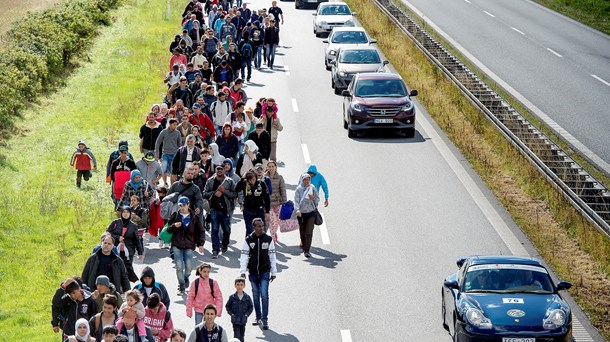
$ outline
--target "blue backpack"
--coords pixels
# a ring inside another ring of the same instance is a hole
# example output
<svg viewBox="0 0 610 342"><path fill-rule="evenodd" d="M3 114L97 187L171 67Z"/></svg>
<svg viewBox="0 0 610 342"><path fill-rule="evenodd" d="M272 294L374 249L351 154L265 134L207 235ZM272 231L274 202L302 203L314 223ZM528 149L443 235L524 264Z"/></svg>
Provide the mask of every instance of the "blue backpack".
<svg viewBox="0 0 610 342"><path fill-rule="evenodd" d="M280 220L287 220L291 218L294 210L294 204L293 202L289 200L281 205L281 207L279 217Z"/></svg>
<svg viewBox="0 0 610 342"><path fill-rule="evenodd" d="M253 53L253 49L251 44L249 43L251 42L245 42L242 46L241 51L240 51L242 56L247 58L252 57Z"/></svg>

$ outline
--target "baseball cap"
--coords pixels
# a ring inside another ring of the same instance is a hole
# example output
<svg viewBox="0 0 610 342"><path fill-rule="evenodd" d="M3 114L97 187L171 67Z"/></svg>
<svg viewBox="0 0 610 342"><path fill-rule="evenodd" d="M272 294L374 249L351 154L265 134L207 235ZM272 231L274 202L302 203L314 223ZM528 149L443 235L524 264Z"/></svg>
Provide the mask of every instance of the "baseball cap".
<svg viewBox="0 0 610 342"><path fill-rule="evenodd" d="M104 286L110 287L110 281L108 277L104 275L101 275L97 277L95 283L97 285L106 285Z"/></svg>
<svg viewBox="0 0 610 342"><path fill-rule="evenodd" d="M178 200L178 204L181 205L188 205L189 203L189 198L185 196L181 196Z"/></svg>
<svg viewBox="0 0 610 342"><path fill-rule="evenodd" d="M255 166L255 169L264 169L262 164L261 163L257 163Z"/></svg>
<svg viewBox="0 0 610 342"><path fill-rule="evenodd" d="M128 151L128 147L124 145L122 145L119 147L119 151L121 152Z"/></svg>
<svg viewBox="0 0 610 342"><path fill-rule="evenodd" d="M201 105L199 103L195 103L193 106L193 108L201 108Z"/></svg>

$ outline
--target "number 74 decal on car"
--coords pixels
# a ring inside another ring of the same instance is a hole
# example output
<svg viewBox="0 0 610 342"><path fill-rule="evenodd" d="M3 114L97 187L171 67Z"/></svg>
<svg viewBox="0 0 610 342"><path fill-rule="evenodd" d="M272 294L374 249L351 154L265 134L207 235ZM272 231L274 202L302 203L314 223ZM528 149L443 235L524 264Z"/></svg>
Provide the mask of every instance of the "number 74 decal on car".
<svg viewBox="0 0 610 342"><path fill-rule="evenodd" d="M524 300L521 298L503 298L503 303L506 304L524 304Z"/></svg>

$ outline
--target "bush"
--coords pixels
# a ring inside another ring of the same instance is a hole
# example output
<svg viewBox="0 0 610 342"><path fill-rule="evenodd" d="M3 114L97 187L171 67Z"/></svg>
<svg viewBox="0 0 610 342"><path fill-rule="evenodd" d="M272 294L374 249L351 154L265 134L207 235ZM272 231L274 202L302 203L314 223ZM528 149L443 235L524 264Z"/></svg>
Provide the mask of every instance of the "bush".
<svg viewBox="0 0 610 342"><path fill-rule="evenodd" d="M34 13L30 13L16 24L7 34L6 43L0 53L0 120L0 128L5 132L13 126L15 117L19 115L20 109L24 107L29 101L33 101L41 91L48 90L51 85L52 76L61 76L70 65L72 59L82 54L96 34L98 26L110 24L110 10L118 6L118 0L67 0L63 4L51 9Z"/></svg>

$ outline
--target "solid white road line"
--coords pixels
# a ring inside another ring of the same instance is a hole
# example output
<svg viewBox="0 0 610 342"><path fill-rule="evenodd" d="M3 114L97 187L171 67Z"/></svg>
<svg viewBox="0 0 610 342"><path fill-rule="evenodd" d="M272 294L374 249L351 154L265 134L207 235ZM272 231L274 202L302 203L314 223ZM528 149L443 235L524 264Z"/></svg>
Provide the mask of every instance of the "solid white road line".
<svg viewBox="0 0 610 342"><path fill-rule="evenodd" d="M560 58L562 58L562 55L553 50L549 48L547 48L548 51Z"/></svg>
<svg viewBox="0 0 610 342"><path fill-rule="evenodd" d="M517 32L522 35L525 35L525 33L521 31L514 27L511 27L511 29Z"/></svg>
<svg viewBox="0 0 610 342"><path fill-rule="evenodd" d="M483 12L490 16L494 18L496 18L494 17L496 16L491 13L487 11L485 11Z"/></svg>
<svg viewBox="0 0 610 342"><path fill-rule="evenodd" d="M320 231L323 244L325 245L329 245L330 243L330 241L328 231L326 224L326 219L325 219L323 214L321 212L320 214L323 219L323 224L319 226Z"/></svg>
<svg viewBox="0 0 610 342"><path fill-rule="evenodd" d="M352 340L350 330L341 330L341 334L342 342L352 342Z"/></svg>
<svg viewBox="0 0 610 342"><path fill-rule="evenodd" d="M296 99L294 98L291 99L293 111L298 114L299 110Z"/></svg>
<svg viewBox="0 0 610 342"><path fill-rule="evenodd" d="M446 143L441 138L424 115L419 115L419 123L430 138L435 146L462 184L476 204L513 255L524 256L529 256L529 254L496 210L482 192L462 164L450 150Z"/></svg>
<svg viewBox="0 0 610 342"><path fill-rule="evenodd" d="M592 77L603 83L608 86L610 86L610 83L599 77L597 75L591 74Z"/></svg>
<svg viewBox="0 0 610 342"><path fill-rule="evenodd" d="M311 164L311 159L309 153L308 148L306 144L301 144L302 149L304 158L305 164Z"/></svg>

